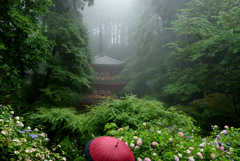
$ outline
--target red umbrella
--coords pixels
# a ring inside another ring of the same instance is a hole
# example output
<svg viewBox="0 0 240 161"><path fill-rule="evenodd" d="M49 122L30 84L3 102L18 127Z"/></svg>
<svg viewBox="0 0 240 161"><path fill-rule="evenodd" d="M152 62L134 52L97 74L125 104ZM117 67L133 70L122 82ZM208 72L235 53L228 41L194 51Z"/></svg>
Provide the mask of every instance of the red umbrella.
<svg viewBox="0 0 240 161"><path fill-rule="evenodd" d="M104 136L105 137L100 137L91 140L86 144L84 152L86 160L89 161L134 161L136 160L130 148L122 141L114 137Z"/></svg>

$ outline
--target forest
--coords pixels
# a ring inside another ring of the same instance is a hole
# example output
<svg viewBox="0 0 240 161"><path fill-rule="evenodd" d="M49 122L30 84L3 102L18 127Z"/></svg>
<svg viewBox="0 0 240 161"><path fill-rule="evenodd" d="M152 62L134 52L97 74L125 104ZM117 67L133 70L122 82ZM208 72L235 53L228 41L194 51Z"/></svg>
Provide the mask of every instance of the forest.
<svg viewBox="0 0 240 161"><path fill-rule="evenodd" d="M0 160L7 161L28 160L54 160L85 161L85 145L92 139L104 136L110 136L115 137L127 144L138 161L183 160L191 161L206 160L240 160L240 118L240 20L240 0L87 0L0 0L0 141ZM102 102L93 106L87 106L87 110L76 110L78 103L84 99L92 89L92 84L98 75L91 66L95 56L99 54L100 33L102 36L103 55L125 62L125 66L121 72L115 76L118 80L129 82L126 86L114 94L119 98L115 99L106 97L102 98Z"/></svg>

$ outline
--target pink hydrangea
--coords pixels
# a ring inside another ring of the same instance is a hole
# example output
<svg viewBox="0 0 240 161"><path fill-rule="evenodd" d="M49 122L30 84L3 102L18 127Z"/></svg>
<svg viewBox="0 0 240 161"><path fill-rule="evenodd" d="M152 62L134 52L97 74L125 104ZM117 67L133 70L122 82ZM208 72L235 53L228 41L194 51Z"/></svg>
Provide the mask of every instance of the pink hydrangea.
<svg viewBox="0 0 240 161"><path fill-rule="evenodd" d="M200 159L203 159L203 157L201 153L199 151L197 154Z"/></svg>
<svg viewBox="0 0 240 161"><path fill-rule="evenodd" d="M224 151L224 147L222 146L219 148Z"/></svg>
<svg viewBox="0 0 240 161"><path fill-rule="evenodd" d="M152 147L155 147L153 148L157 147L158 142L157 144L157 142L152 142Z"/></svg>
<svg viewBox="0 0 240 161"><path fill-rule="evenodd" d="M223 127L226 129L230 128L226 125Z"/></svg>
<svg viewBox="0 0 240 161"><path fill-rule="evenodd" d="M149 158L145 158L144 161L151 161L151 159Z"/></svg>
<svg viewBox="0 0 240 161"><path fill-rule="evenodd" d="M137 144L139 147L142 146L142 140L140 138L137 142Z"/></svg>
<svg viewBox="0 0 240 161"><path fill-rule="evenodd" d="M183 137L185 135L181 132L177 133L181 136L179 137Z"/></svg>
<svg viewBox="0 0 240 161"><path fill-rule="evenodd" d="M210 155L210 156L213 161L215 159L215 155L213 154Z"/></svg>
<svg viewBox="0 0 240 161"><path fill-rule="evenodd" d="M174 140L171 138L169 138L169 142L172 142Z"/></svg>
<svg viewBox="0 0 240 161"><path fill-rule="evenodd" d="M227 130L224 130L220 133L223 134L227 134Z"/></svg>
<svg viewBox="0 0 240 161"><path fill-rule="evenodd" d="M188 150L186 152L189 156L191 152L192 151Z"/></svg>

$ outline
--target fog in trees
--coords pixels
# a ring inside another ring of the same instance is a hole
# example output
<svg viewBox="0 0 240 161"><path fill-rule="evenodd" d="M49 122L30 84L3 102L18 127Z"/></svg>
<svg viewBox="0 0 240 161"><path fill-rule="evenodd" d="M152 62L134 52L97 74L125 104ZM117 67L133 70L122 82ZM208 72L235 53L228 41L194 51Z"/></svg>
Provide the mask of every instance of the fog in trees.
<svg viewBox="0 0 240 161"><path fill-rule="evenodd" d="M130 42L131 33L131 29L134 23L134 18L136 14L134 11L134 0L98 0L94 2L94 6L89 7L85 7L82 12L83 16L83 22L87 25L89 29L91 42L91 46L93 50L93 55L99 55L99 36L100 26L102 27L103 41L103 54L112 58L118 59L119 60L123 60L127 55Z"/></svg>

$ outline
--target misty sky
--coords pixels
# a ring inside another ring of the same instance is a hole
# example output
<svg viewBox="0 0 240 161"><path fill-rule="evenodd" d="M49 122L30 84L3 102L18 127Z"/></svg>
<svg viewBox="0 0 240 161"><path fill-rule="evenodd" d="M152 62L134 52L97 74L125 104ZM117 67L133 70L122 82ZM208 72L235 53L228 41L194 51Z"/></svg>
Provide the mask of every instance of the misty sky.
<svg viewBox="0 0 240 161"><path fill-rule="evenodd" d="M83 16L83 20L86 25L91 26L97 25L100 22L104 22L102 23L113 21L127 21L132 17L133 11L133 0L95 0L94 5L94 6L89 7L85 7L85 8L82 12Z"/></svg>

